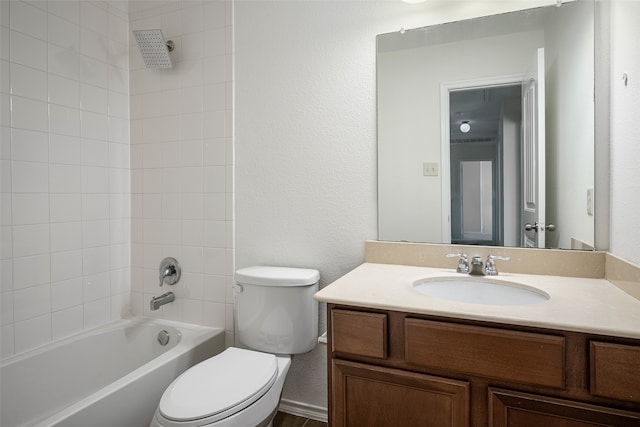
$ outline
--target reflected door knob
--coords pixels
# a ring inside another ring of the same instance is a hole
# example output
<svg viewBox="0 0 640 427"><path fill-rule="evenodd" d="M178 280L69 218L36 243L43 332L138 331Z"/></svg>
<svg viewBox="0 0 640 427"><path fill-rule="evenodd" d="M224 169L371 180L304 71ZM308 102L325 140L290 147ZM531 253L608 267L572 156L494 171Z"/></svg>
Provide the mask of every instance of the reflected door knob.
<svg viewBox="0 0 640 427"><path fill-rule="evenodd" d="M533 224L527 223L524 226L525 231L532 231L537 232L539 228L539 224L537 222ZM544 227L546 231L551 231L549 232L555 231L556 227L554 224L549 224Z"/></svg>

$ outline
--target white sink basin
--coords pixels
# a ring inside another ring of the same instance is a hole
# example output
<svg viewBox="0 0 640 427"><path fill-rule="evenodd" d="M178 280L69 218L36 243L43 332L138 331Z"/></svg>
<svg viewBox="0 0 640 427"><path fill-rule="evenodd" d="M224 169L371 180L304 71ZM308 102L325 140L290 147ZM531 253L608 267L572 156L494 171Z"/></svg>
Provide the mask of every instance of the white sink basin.
<svg viewBox="0 0 640 427"><path fill-rule="evenodd" d="M541 303L550 299L549 295L541 290L523 285L510 282L494 280L487 278L459 277L434 277L415 281L412 285L418 292L433 297L446 300L466 303L488 305L527 305Z"/></svg>

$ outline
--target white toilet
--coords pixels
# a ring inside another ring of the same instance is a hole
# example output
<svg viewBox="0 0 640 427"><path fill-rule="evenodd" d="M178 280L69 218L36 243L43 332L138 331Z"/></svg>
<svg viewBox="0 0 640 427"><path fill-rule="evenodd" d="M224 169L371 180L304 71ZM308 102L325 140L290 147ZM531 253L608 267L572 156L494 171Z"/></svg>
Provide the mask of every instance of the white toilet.
<svg viewBox="0 0 640 427"><path fill-rule="evenodd" d="M188 427L203 426L226 427L258 427L270 426L277 410L285 378L291 362L291 355L308 352L317 345L318 329L318 304L312 297L318 289L319 274L318 270L294 268L257 266L237 270L234 287L237 335L241 344L253 350L231 347L223 352L192 367L180 375L164 392L150 426L155 427Z"/></svg>

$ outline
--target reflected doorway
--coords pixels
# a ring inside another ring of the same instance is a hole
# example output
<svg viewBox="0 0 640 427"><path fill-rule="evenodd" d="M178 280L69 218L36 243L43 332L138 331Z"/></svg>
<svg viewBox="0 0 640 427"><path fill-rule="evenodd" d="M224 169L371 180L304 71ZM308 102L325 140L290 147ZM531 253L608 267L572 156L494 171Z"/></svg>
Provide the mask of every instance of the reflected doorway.
<svg viewBox="0 0 640 427"><path fill-rule="evenodd" d="M485 87L463 88L449 91L449 120L450 212L451 242L461 244L504 246L520 246L521 236L520 226L521 184L521 159L522 85L518 83Z"/></svg>

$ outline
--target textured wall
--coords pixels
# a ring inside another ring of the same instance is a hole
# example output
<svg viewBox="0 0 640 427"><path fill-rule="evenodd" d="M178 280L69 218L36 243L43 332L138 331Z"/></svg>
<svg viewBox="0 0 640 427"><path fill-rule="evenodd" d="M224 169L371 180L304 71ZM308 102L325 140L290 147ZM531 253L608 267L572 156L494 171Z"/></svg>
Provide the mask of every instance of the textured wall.
<svg viewBox="0 0 640 427"><path fill-rule="evenodd" d="M330 283L363 261L364 240L377 238L375 35L382 33L524 7L545 2L470 2L432 1L416 6L400 2L240 1L235 4L235 43L236 267L262 264L310 267L320 269L322 285ZM283 394L285 401L315 410L326 408L326 348L318 347L312 353L295 357ZM321 329L325 327L325 309L321 308Z"/></svg>
<svg viewBox="0 0 640 427"><path fill-rule="evenodd" d="M640 148L637 125L637 119L640 115L640 58L637 53L637 47L640 42L640 33L637 27L640 17L640 3L632 1L616 1L612 3L611 74L611 224L611 236L610 251L614 254L640 264L640 223L638 219L638 209L640 209L640 180L638 176L638 159L640 159ZM623 76L626 72L629 84L624 83Z"/></svg>

